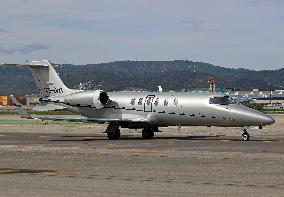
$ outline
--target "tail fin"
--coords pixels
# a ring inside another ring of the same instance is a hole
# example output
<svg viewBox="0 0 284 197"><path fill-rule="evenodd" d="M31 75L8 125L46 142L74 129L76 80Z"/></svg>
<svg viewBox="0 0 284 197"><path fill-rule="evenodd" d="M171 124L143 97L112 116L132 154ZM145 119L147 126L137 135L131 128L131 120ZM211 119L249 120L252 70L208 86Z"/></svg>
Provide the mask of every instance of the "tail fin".
<svg viewBox="0 0 284 197"><path fill-rule="evenodd" d="M62 81L49 61L45 60L41 61L32 61L26 62L28 63L22 66L27 66L29 67L31 71L36 84L39 90L40 94L41 97L60 96L64 96L70 94L75 91L66 87Z"/></svg>
<svg viewBox="0 0 284 197"><path fill-rule="evenodd" d="M2 66L18 66L29 67L32 73L34 79L39 91L40 95L41 98L48 97L56 97L65 96L75 92L79 91L67 88L62 81L49 61L45 60L41 60L43 61L27 61L26 64L22 65L16 64L2 64Z"/></svg>
<svg viewBox="0 0 284 197"><path fill-rule="evenodd" d="M20 66L29 67L31 71L36 84L38 88L39 92L41 98L48 97L57 97L64 96L80 91L67 88L62 81L54 69L50 62L46 60L41 60L43 61L27 61L26 64L1 64L0 66Z"/></svg>

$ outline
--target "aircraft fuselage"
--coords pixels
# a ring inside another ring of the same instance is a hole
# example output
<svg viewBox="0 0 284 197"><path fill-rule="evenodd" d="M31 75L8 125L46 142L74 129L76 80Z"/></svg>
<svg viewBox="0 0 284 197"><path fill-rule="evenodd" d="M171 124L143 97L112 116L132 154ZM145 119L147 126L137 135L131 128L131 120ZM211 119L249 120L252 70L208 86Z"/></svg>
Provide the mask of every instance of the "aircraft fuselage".
<svg viewBox="0 0 284 197"><path fill-rule="evenodd" d="M259 126L264 126L274 123L274 119L262 113L237 103L224 94L214 93L196 93L174 92L134 92L111 92L107 93L109 97L109 101L103 108L98 109L88 106L76 106L80 114L89 118L101 118L134 119L136 118L147 119L149 126L173 126L177 125L186 126L209 126L232 127ZM128 123L128 127L137 127L142 128L146 125L134 124Z"/></svg>

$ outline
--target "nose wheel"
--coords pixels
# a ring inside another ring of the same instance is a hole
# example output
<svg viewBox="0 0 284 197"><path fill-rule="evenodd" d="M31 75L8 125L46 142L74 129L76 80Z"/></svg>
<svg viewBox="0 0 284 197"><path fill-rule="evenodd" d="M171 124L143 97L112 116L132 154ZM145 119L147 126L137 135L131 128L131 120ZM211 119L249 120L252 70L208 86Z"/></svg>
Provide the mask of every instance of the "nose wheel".
<svg viewBox="0 0 284 197"><path fill-rule="evenodd" d="M242 140L245 141L249 141L250 137L249 133L246 131L248 130L244 130L244 133L242 135Z"/></svg>

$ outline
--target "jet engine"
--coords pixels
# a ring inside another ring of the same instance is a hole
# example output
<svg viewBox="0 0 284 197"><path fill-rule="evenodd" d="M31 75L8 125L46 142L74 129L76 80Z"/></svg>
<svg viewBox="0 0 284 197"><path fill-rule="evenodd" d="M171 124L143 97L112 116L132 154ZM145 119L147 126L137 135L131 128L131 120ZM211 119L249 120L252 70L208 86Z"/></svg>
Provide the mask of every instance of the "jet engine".
<svg viewBox="0 0 284 197"><path fill-rule="evenodd" d="M101 90L98 90L94 91L89 91L79 92L69 95L65 97L65 103L68 104L78 106L83 106L81 107L87 106L96 107L94 108L100 109L105 106L108 102L109 101L109 97L107 93Z"/></svg>

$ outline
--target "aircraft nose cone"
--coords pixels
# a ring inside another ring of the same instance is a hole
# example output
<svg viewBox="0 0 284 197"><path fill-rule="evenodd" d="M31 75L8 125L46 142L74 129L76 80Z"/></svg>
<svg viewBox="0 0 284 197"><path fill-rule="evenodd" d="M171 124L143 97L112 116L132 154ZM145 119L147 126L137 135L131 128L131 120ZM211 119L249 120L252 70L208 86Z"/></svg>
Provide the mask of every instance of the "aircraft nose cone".
<svg viewBox="0 0 284 197"><path fill-rule="evenodd" d="M262 119L261 117L261 122L265 125L270 125L274 123L275 123L275 119L269 116L265 115L263 115Z"/></svg>
<svg viewBox="0 0 284 197"><path fill-rule="evenodd" d="M238 105L233 108L233 111L237 114L236 119L241 119L241 124L248 126L261 126L270 125L274 123L275 122L274 118L271 117L261 112L245 107L245 106Z"/></svg>
<svg viewBox="0 0 284 197"><path fill-rule="evenodd" d="M270 125L274 123L275 122L274 118L271 117L262 113L258 113L254 115L254 116L259 124L260 125L264 125L262 126L266 125Z"/></svg>

